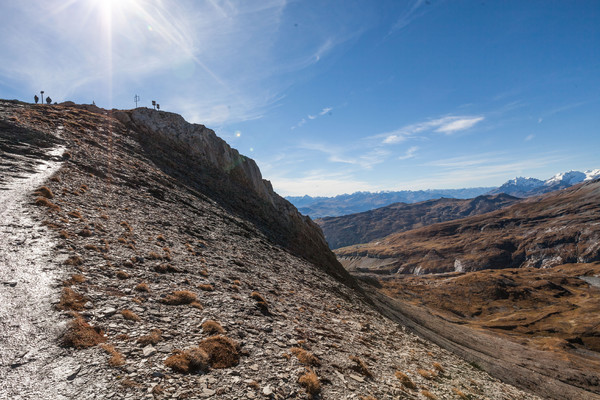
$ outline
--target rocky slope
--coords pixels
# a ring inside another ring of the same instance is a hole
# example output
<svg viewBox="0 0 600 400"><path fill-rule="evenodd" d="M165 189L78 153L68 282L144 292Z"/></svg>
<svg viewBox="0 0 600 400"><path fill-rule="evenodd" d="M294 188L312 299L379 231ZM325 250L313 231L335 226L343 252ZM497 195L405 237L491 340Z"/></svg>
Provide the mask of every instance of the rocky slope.
<svg viewBox="0 0 600 400"><path fill-rule="evenodd" d="M0 386L0 397L33 399L80 398L232 399L253 398L411 399L440 398L534 399L538 398L495 379L455 355L417 337L373 309L352 286L353 282L334 262L318 229L279 199L262 180L251 162L227 147L203 127L179 123L176 116L149 110L114 112L71 106L36 106L0 100L0 136L11 144L3 149L3 157L18 158L37 144L23 143L17 132L31 132L49 148L59 139L65 149L60 168L22 204L36 225L44 225L52 257L40 261L62 279L49 287L53 308L42 311L46 318L66 327L59 336L47 331L48 345L28 335L20 348L64 360L65 372L54 374L60 385L41 372L53 367L42 356L32 371L22 367L23 353L7 351L0 370L5 385ZM19 325L18 316L1 315L6 326ZM16 286L27 292L27 282L18 278ZM204 146L217 153L203 155ZM32 228L15 226L24 231Z"/></svg>
<svg viewBox="0 0 600 400"><path fill-rule="evenodd" d="M336 250L337 255L347 268L373 271L379 273L408 273L415 274L452 271L461 272L488 269L527 267L550 267L567 263L600 261L600 180L595 180L560 191L523 201L495 212L437 224L393 235L371 243L351 246Z"/></svg>
<svg viewBox="0 0 600 400"><path fill-rule="evenodd" d="M438 223L490 212L515 203L519 199L505 194L479 196L473 199L454 199L444 198L436 200L430 200L413 204L397 203L384 207L365 212L337 217L326 217L315 221L321 228L330 247L334 249L360 243L366 243L396 233L414 229Z"/></svg>

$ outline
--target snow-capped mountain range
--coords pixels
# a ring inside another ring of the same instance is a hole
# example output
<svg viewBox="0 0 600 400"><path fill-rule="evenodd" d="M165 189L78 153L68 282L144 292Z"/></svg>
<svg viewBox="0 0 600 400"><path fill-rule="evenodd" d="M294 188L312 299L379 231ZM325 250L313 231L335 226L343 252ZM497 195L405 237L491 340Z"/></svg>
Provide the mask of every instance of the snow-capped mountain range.
<svg viewBox="0 0 600 400"><path fill-rule="evenodd" d="M573 171L559 173L544 181L539 179L533 178L517 177L508 181L498 188L491 191L490 194L505 193L519 197L528 197L566 188L582 182L600 178L600 169L594 169L583 172Z"/></svg>

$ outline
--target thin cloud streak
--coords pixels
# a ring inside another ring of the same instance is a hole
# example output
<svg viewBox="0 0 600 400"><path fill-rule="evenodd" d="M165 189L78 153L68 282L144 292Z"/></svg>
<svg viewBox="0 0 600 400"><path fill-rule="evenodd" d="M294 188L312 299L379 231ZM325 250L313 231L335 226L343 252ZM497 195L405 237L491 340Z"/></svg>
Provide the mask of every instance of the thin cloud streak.
<svg viewBox="0 0 600 400"><path fill-rule="evenodd" d="M470 129L486 118L483 116L447 116L432 120L413 124L407 125L396 130L372 136L372 138L383 138L382 144L398 144L416 136L421 133L430 131L442 133L449 135L460 131Z"/></svg>

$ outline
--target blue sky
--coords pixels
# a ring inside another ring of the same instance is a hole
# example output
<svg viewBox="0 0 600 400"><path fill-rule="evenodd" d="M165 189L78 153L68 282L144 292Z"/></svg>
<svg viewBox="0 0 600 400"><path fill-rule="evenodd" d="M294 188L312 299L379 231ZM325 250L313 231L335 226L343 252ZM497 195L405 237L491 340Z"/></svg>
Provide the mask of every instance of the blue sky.
<svg viewBox="0 0 600 400"><path fill-rule="evenodd" d="M0 97L29 101L42 89L54 100L96 104L106 108L132 108L135 93L146 107L155 99L164 110L182 114L188 121L205 124L243 153L256 160L262 172L281 195L329 195L365 191L494 186L518 175L545 178L562 171L600 168L600 1L569 1L435 1L326 1L60 0L0 2Z"/></svg>

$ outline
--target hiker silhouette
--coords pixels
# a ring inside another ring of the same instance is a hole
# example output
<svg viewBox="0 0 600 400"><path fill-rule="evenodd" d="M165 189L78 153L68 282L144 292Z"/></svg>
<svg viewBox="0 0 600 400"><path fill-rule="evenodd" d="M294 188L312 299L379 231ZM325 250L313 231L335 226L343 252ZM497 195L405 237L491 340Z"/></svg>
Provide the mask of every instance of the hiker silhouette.
<svg viewBox="0 0 600 400"><path fill-rule="evenodd" d="M52 99L48 96L46 99L46 102L49 106L52 102Z"/></svg>
<svg viewBox="0 0 600 400"><path fill-rule="evenodd" d="M36 105L37 104L39 100L39 97L36 95L34 95L34 100Z"/></svg>

